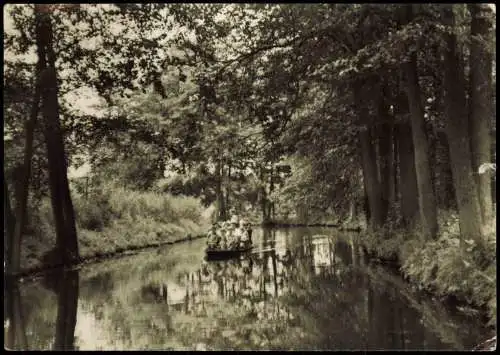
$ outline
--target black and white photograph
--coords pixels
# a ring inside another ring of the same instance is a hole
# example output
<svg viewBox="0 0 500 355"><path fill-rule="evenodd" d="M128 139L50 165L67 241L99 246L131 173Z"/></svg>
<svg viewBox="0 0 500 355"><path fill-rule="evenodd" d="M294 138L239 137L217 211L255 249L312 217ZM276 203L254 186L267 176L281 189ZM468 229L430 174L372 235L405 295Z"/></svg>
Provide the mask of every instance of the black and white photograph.
<svg viewBox="0 0 500 355"><path fill-rule="evenodd" d="M485 3L114 3L10 3L3 5L4 349L12 351L117 351L140 350L185 351L495 351L497 343L496 150L496 5Z"/></svg>

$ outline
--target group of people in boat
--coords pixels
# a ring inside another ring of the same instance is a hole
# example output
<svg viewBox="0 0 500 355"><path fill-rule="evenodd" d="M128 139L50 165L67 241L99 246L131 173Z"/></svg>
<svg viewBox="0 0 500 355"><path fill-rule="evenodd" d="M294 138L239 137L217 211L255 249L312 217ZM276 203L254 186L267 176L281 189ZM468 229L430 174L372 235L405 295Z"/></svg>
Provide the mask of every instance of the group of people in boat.
<svg viewBox="0 0 500 355"><path fill-rule="evenodd" d="M247 248L252 245L251 236L251 226L247 219L241 219L234 215L229 221L220 221L213 224L207 235L207 246L209 250L231 250Z"/></svg>

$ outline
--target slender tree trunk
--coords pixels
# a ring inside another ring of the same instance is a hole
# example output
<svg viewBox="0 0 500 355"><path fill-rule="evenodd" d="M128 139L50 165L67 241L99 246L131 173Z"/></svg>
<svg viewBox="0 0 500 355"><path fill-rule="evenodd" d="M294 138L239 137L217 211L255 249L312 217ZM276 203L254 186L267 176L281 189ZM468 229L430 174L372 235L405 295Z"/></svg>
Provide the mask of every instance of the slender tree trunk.
<svg viewBox="0 0 500 355"><path fill-rule="evenodd" d="M424 113L418 77L416 55L412 54L410 62L404 63L403 67L407 80L407 93L410 109L411 123L415 162L415 168L417 180L419 208L420 212L420 221L423 227L423 231L427 237L435 238L438 230L436 201L432 183L432 179L429 155L429 143L425 128Z"/></svg>
<svg viewBox="0 0 500 355"><path fill-rule="evenodd" d="M457 50L456 38L454 34L445 33L446 49L444 54L445 62L444 68L445 74L445 105L446 127L449 142L451 162L460 222L460 229L462 240L471 238L482 244L481 214L477 189L472 169L470 142L468 131L468 124L465 91L464 75ZM442 5L442 17L444 25L454 27L455 23L452 5Z"/></svg>
<svg viewBox="0 0 500 355"><path fill-rule="evenodd" d="M484 163L491 163L491 133L490 122L492 114L492 54L490 49L492 32L492 11L489 4L468 4L471 15L471 40L470 59L469 130L471 139L472 167L478 188L479 200L483 225L488 227L491 222L493 215L491 193L491 179L490 174L478 174L479 166Z"/></svg>
<svg viewBox="0 0 500 355"><path fill-rule="evenodd" d="M11 206L11 200L8 187L6 176L4 170L4 261L5 259L10 266L10 261L8 261L10 257L10 249L13 242L15 227L16 223L16 219Z"/></svg>
<svg viewBox="0 0 500 355"><path fill-rule="evenodd" d="M400 167L400 181L401 203L401 212L403 221L403 225L409 229L413 229L418 221L419 211L418 191L413 143L412 138L411 125L408 123L402 123L398 125L397 132L399 140L398 144Z"/></svg>
<svg viewBox="0 0 500 355"><path fill-rule="evenodd" d="M233 208L230 207L230 199L231 181L231 166L230 162L228 162L227 169L227 181L225 185L226 185L226 200L225 205L226 203L226 209L230 212Z"/></svg>
<svg viewBox="0 0 500 355"><path fill-rule="evenodd" d="M10 245L10 252L8 260L9 264L8 268L8 272L14 274L20 271L21 246L23 234L27 220L27 207L29 191L33 152L33 145L34 133L38 116L39 109L40 93L39 77L40 73L40 65L38 65L36 74L34 98L32 104L30 117L25 124L25 145L23 161L23 166L20 180L18 183L18 192L16 210L16 222Z"/></svg>
<svg viewBox="0 0 500 355"><path fill-rule="evenodd" d="M381 205L382 198L381 197L380 185L377 176L377 171L376 158L370 130L365 129L359 132L359 139L361 147L362 164L363 168L364 183L368 200L370 215L369 224L370 228L377 228L382 226L384 221L383 216L383 209Z"/></svg>
<svg viewBox="0 0 500 355"><path fill-rule="evenodd" d="M274 219L273 218L274 202L270 200L269 199L267 216L268 220ZM274 176L273 178L274 171L273 166L271 166L270 177L270 194L272 194L274 190Z"/></svg>
<svg viewBox="0 0 500 355"><path fill-rule="evenodd" d="M217 174L217 187L216 191L217 197L218 220L222 221L226 220L226 210L225 201L223 193L223 168L222 163L219 159L217 162L216 168Z"/></svg>
<svg viewBox="0 0 500 355"><path fill-rule="evenodd" d="M79 257L78 245L73 206L69 189L69 184L67 176L67 165L64 148L63 134L60 126L57 79L55 65L56 58L53 49L53 35L50 14L46 5L35 5L36 39L39 58L43 70L41 80L42 90L42 110L44 118L45 134L49 164L49 177L52 203L56 225L56 236L58 253L62 262L68 265L78 261Z"/></svg>
<svg viewBox="0 0 500 355"><path fill-rule="evenodd" d="M439 131L437 133L436 151L437 165L436 181L437 183L436 193L442 207L446 209L456 209L455 196L455 192L453 182L450 160L448 139L445 132Z"/></svg>
<svg viewBox="0 0 500 355"><path fill-rule="evenodd" d="M267 208L268 202L266 189L265 184L265 175L264 170L261 166L260 171L260 181L262 185L260 188L260 200L262 215L263 223L265 223L269 222L269 220L267 212Z"/></svg>
<svg viewBox="0 0 500 355"><path fill-rule="evenodd" d="M396 124L393 124L392 127L393 130L392 141L393 150L392 155L392 177L391 175L392 180L391 182L392 186L390 196L390 203L397 203L398 201L399 190L398 189L398 177L399 155L398 140L396 128Z"/></svg>
<svg viewBox="0 0 500 355"><path fill-rule="evenodd" d="M382 193L380 183L378 177L378 171L375 147L373 143L373 131L370 127L366 105L363 101L361 89L364 83L360 82L355 84L353 93L360 120L366 125L358 134L360 145L365 192L367 196L369 213L368 226L371 230L382 226L384 222L384 213L382 203Z"/></svg>
<svg viewBox="0 0 500 355"><path fill-rule="evenodd" d="M379 117L383 122L379 127L379 153L380 157L379 162L380 176L381 196L382 200L381 204L382 210L382 218L385 223L389 214L390 207L393 206L394 201L392 200L394 196L392 191L394 190L393 169L394 169L393 146L393 128L392 117L389 113L389 109L385 101L385 98L381 98L379 105Z"/></svg>
<svg viewBox="0 0 500 355"><path fill-rule="evenodd" d="M387 220L389 208L390 180L390 166L391 162L390 160L391 150L390 146L392 133L388 124L385 123L380 125L377 130L378 140L378 150L379 154L378 158L379 176L381 199L380 203L382 219L384 222Z"/></svg>

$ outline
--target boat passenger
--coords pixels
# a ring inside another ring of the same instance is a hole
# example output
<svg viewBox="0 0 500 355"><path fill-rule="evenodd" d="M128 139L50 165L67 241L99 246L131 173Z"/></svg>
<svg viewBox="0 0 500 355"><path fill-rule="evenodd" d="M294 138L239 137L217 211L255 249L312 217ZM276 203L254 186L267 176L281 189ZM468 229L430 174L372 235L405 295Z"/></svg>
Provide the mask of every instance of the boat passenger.
<svg viewBox="0 0 500 355"><path fill-rule="evenodd" d="M245 231L251 244L252 241L252 231L250 222L246 219L242 219L241 223Z"/></svg>
<svg viewBox="0 0 500 355"><path fill-rule="evenodd" d="M224 225L220 228L221 238L221 244L220 242L221 249L227 249L228 245L228 234L229 234L226 226Z"/></svg>
<svg viewBox="0 0 500 355"><path fill-rule="evenodd" d="M215 231L211 231L213 230L209 231L208 236L207 244L210 249L215 249L219 248L219 246L221 239L219 234Z"/></svg>
<svg viewBox="0 0 500 355"><path fill-rule="evenodd" d="M248 222L245 220L241 220L240 223L240 229L239 227L241 237L240 238L240 246L243 247L251 245L251 237L250 233L248 229Z"/></svg>
<svg viewBox="0 0 500 355"><path fill-rule="evenodd" d="M241 234L239 230L239 224L240 224L237 216L233 216L230 221L230 227L231 241L230 246L231 248L235 248L239 247L241 236Z"/></svg>

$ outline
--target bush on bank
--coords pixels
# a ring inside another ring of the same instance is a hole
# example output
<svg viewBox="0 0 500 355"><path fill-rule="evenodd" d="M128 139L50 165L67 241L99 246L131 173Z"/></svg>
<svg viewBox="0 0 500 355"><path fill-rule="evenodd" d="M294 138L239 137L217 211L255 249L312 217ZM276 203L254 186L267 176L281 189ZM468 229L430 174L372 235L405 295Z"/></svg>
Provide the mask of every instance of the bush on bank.
<svg viewBox="0 0 500 355"><path fill-rule="evenodd" d="M204 212L205 208L194 197L174 196L165 193L145 192L134 191L126 188L108 184L94 190L86 197L78 192L72 192L78 234L80 257L91 257L99 254L126 250L133 247L139 247L157 243L174 241L184 238L188 235L198 235L204 233L210 224ZM50 198L42 199L38 209L31 215L31 233L23 238L22 255L22 270L43 265L42 258L55 244L55 231Z"/></svg>
<svg viewBox="0 0 500 355"><path fill-rule="evenodd" d="M486 236L487 242L485 247L477 246L473 240L465 240L461 247L460 242L458 217L453 214L441 212L440 221L440 232L436 240L424 242L418 234L396 229L389 229L372 233L362 237L361 241L370 252L385 260L397 260L404 276L420 289L428 291L441 297L453 296L472 305L487 309L489 320L489 325L496 325L497 296L496 291L496 232L491 232Z"/></svg>

